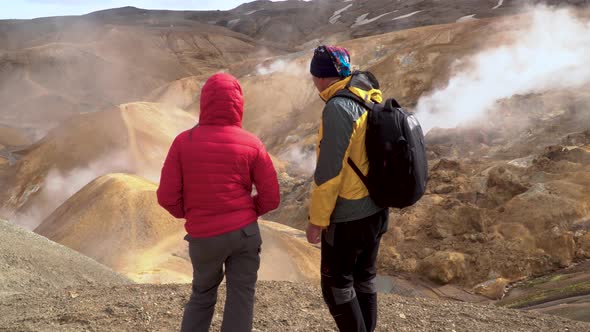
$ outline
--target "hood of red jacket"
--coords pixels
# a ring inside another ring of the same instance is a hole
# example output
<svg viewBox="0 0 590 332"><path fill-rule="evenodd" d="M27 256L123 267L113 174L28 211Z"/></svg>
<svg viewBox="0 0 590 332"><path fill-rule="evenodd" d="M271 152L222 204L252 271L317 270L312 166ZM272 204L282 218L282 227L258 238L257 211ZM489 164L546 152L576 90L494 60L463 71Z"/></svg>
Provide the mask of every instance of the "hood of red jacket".
<svg viewBox="0 0 590 332"><path fill-rule="evenodd" d="M210 77L202 88L200 100L200 111L199 124L204 125L238 126L242 125L244 99L242 89L237 79L231 75L226 73L219 73Z"/></svg>

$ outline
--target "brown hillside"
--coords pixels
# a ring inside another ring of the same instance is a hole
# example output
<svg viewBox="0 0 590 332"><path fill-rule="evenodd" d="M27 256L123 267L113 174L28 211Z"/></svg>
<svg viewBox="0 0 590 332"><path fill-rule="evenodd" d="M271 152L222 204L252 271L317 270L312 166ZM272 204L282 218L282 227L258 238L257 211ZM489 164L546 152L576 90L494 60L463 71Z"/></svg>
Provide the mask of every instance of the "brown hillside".
<svg viewBox="0 0 590 332"><path fill-rule="evenodd" d="M45 220L35 231L41 235L91 257L140 282L189 282L192 278L192 270L187 250L187 243L183 240L184 234L183 221L175 219L157 204L155 192L157 185L136 176L117 174L110 174L99 178L88 185L69 199ZM319 251L305 242L302 232L272 222L260 222L264 242L260 278L264 280L307 280L319 278Z"/></svg>
<svg viewBox="0 0 590 332"><path fill-rule="evenodd" d="M251 38L221 27L184 19L173 20L166 24L157 18L145 22L145 16L114 21L95 15L88 16L40 19L34 21L0 22L0 69L0 103L4 105L0 112L1 122L17 127L33 127L41 135L76 114L96 111L124 103L145 99L150 92L175 80L189 76L208 75L235 65L243 61L268 54L273 55L281 52L262 45Z"/></svg>
<svg viewBox="0 0 590 332"><path fill-rule="evenodd" d="M5 210L17 212L28 227L34 227L70 196L100 175L115 172L129 172L142 175L158 182L162 163L174 137L182 131L192 127L196 122L195 118L180 109L160 104L142 103L130 103L104 111L79 115L49 133L44 139L32 146L15 166L4 171L4 177L0 179L5 189L0 194L3 199Z"/></svg>
<svg viewBox="0 0 590 332"><path fill-rule="evenodd" d="M23 146L27 145L32 142L27 138L26 133L21 130L14 128L0 125L0 144L7 146Z"/></svg>
<svg viewBox="0 0 590 332"><path fill-rule="evenodd" d="M0 304L5 304L8 297L17 294L24 294L42 290L47 291L76 286L110 286L128 284L132 282L93 260L76 252L29 231L23 229L5 221L0 220Z"/></svg>
<svg viewBox="0 0 590 332"><path fill-rule="evenodd" d="M156 188L154 184L135 176L119 174L112 174L103 176L92 182L73 196L48 217L35 231L37 233L95 259L100 262L119 270L122 258L140 251L148 249L156 243L177 232L182 231L182 224L169 216L167 212L158 206L154 192Z"/></svg>
<svg viewBox="0 0 590 332"><path fill-rule="evenodd" d="M149 94L148 101L164 104L182 109L194 115L198 115L200 111L200 95L202 86L207 80L208 76L190 76L173 82L157 89Z"/></svg>

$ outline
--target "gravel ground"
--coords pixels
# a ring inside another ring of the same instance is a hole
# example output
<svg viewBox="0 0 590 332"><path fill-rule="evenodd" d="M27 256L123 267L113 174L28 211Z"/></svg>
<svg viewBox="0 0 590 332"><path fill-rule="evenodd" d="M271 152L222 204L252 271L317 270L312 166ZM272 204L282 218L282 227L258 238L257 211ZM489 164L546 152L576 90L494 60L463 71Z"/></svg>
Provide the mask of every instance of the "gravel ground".
<svg viewBox="0 0 590 332"><path fill-rule="evenodd" d="M36 290L61 289L65 287L93 286L98 285L109 286L132 283L131 281L116 273L108 268L85 256L68 248L51 241L46 238L16 226L0 219L0 302L4 296L13 294L26 293Z"/></svg>
<svg viewBox="0 0 590 332"><path fill-rule="evenodd" d="M108 287L96 287L92 286L49 291L40 291L0 298L0 331L174 331L178 329L184 304L190 292L190 285L125 285ZM529 312L456 302L407 298L391 295L380 295L380 318L378 331L547 331L590 331L590 323L578 322L559 317ZM258 288L254 327L254 331L335 331L335 326L322 301L318 287L306 284L285 282L260 282ZM219 329L225 291L222 286L212 331Z"/></svg>

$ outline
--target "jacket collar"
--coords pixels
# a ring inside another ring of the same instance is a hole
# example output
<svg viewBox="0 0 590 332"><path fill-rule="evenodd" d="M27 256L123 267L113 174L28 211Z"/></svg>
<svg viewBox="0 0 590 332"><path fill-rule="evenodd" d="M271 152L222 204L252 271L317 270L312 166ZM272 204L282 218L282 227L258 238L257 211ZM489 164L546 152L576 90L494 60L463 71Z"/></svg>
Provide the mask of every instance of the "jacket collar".
<svg viewBox="0 0 590 332"><path fill-rule="evenodd" d="M339 91L346 88L347 84L351 81L351 76L347 77L347 78L337 81L330 85L330 86L320 93L320 97L326 102L331 98Z"/></svg>
<svg viewBox="0 0 590 332"><path fill-rule="evenodd" d="M381 103L383 100L382 93L379 88L379 84L372 74L370 74L363 72L354 72L351 76L336 82L320 93L320 97L326 102L336 94L339 90L347 89L359 98L368 102Z"/></svg>

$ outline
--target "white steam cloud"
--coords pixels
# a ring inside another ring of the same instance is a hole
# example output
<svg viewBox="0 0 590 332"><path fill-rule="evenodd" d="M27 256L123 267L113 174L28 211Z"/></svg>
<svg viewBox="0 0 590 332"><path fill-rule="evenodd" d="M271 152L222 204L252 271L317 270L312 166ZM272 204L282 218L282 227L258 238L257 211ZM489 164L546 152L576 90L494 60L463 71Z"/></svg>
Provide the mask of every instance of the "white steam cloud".
<svg viewBox="0 0 590 332"><path fill-rule="evenodd" d="M304 67L293 62L291 62L284 60L280 59L268 64L259 64L256 68L256 73L261 76L268 75L277 72L293 75L299 75L303 73L307 73Z"/></svg>
<svg viewBox="0 0 590 332"><path fill-rule="evenodd" d="M287 161L291 167L300 172L302 172L307 175L311 175L314 173L316 165L316 159L315 150L304 150L301 146L293 145L280 155L281 159Z"/></svg>
<svg viewBox="0 0 590 332"><path fill-rule="evenodd" d="M540 5L532 10L532 21L529 27L518 34L514 44L485 51L459 63L469 64L469 69L458 72L450 80L446 87L420 99L416 111L425 132L435 127L451 128L478 119L494 106L499 100L519 94L538 93L552 90L579 87L590 82L590 22L581 20L568 9L555 9Z"/></svg>
<svg viewBox="0 0 590 332"><path fill-rule="evenodd" d="M35 199L35 203L27 210L13 214L9 219L14 223L26 229L33 230L37 227L56 209L72 196L85 186L100 176L112 173L127 172L132 172L134 166L132 161L128 152L122 151L117 151L103 156L92 162L86 167L74 169L64 173L56 169L50 170Z"/></svg>

